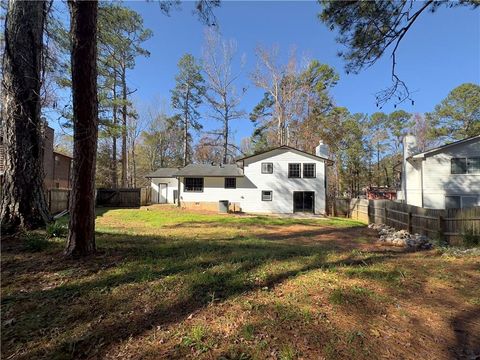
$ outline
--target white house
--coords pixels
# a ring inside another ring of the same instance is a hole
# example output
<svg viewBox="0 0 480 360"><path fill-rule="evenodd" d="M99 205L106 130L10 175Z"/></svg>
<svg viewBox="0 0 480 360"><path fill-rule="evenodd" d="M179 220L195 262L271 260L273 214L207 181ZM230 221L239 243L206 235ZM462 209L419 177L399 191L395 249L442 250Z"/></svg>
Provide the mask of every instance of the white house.
<svg viewBox="0 0 480 360"><path fill-rule="evenodd" d="M158 170L147 177L151 179L152 201L158 203L175 203L179 197L181 206L215 210L219 209L219 201L228 201L230 209L251 213L280 213L309 212L317 214L324 214L326 209L326 177L327 165L332 163L328 158L328 147L321 142L316 149L316 155L310 154L288 146L283 146L261 153L237 160L236 164L228 165L217 165L191 164L180 169L164 168Z"/></svg>
<svg viewBox="0 0 480 360"><path fill-rule="evenodd" d="M399 199L403 200L408 204L428 208L442 209L449 208L462 208L474 206L480 206L480 135L455 142L423 152L418 152L415 135L407 135L404 139L404 151L402 175L402 190L399 194Z"/></svg>

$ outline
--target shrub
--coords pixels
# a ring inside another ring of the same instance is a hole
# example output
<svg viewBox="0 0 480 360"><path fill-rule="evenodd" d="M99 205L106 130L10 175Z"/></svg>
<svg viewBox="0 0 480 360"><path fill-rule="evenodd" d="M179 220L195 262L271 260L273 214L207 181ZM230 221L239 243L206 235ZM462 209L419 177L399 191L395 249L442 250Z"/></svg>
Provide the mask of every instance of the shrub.
<svg viewBox="0 0 480 360"><path fill-rule="evenodd" d="M49 243L47 239L45 239L45 237L38 233L30 232L26 232L23 237L25 242L25 246L28 251L36 252L41 251L48 247Z"/></svg>
<svg viewBox="0 0 480 360"><path fill-rule="evenodd" d="M469 247L479 246L480 244L480 234L474 232L473 228L467 228L462 234L462 241L464 246Z"/></svg>
<svg viewBox="0 0 480 360"><path fill-rule="evenodd" d="M66 236L68 231L68 227L65 225L58 222L55 222L48 224L46 228L46 234L47 238L60 237L64 237Z"/></svg>

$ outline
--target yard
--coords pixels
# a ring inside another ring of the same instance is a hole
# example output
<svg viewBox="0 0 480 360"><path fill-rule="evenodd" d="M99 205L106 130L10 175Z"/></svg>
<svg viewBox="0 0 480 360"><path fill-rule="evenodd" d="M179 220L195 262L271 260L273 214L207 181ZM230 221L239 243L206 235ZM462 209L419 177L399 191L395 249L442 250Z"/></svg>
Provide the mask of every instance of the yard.
<svg viewBox="0 0 480 360"><path fill-rule="evenodd" d="M297 219L199 213L159 206L137 209L100 209L97 218L97 236L98 256L80 261L64 260L61 256L64 238L43 239L44 233L30 234L23 239L2 239L2 359L120 358L219 359L373 359L377 358L406 359L469 359L480 353L480 258L473 256L458 256L439 250L412 253L377 245L375 232L358 222L342 219Z"/></svg>

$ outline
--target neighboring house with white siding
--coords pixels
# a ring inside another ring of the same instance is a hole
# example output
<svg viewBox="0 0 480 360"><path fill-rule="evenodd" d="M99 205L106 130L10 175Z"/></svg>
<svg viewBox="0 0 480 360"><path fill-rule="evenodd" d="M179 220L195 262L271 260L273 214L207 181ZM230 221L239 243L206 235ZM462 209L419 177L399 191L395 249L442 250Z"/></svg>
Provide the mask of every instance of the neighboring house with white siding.
<svg viewBox="0 0 480 360"><path fill-rule="evenodd" d="M283 213L306 212L318 214L324 214L326 209L326 177L327 165L332 163L328 158L328 148L321 142L316 149L316 155L310 154L288 146L283 146L261 153L239 159L236 164L222 165L191 164L179 169L160 169L146 177L151 178L152 196L152 201L160 203L175 203L179 199L181 206L213 210L219 209L219 201L228 201L230 209L250 213Z"/></svg>
<svg viewBox="0 0 480 360"><path fill-rule="evenodd" d="M408 134L404 139L404 153L402 175L402 190L399 194L399 199L404 201L408 204L428 208L440 209L451 208L462 208L476 206L480 206L480 135L455 142L423 152L417 152L416 137Z"/></svg>

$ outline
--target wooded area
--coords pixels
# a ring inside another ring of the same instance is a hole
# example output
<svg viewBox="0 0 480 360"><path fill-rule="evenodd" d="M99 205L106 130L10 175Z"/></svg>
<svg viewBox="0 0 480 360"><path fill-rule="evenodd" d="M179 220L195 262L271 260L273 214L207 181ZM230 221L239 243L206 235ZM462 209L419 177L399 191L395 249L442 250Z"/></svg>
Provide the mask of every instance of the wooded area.
<svg viewBox="0 0 480 360"><path fill-rule="evenodd" d="M141 104L132 100L136 89L128 78L139 57L149 57L147 44L154 33L144 25L142 16L131 8L120 3L99 2L94 9L76 0L57 6L45 1L35 2L35 8L20 0L11 0L5 9L5 39L3 71L2 131L6 147L6 172L3 178L2 217L13 228L33 228L44 225L50 220L41 181L41 117L57 116L65 133L58 147L74 157L71 209L79 214L80 223L90 223L90 232L80 237L93 237L93 194L95 187L136 188L148 184L145 175L159 168L184 165L190 162L233 162L237 156L248 155L284 144L309 152L322 140L329 146L333 166L328 176L330 199L358 196L368 186L396 187L399 183L401 142L406 133L415 133L419 139L419 150L450 140L479 134L480 86L472 83L461 84L428 113L413 114L399 108L410 96L400 97L392 113L382 113L382 100L377 104L379 112L371 114L353 113L335 100L331 93L341 78L336 69L316 59L275 46L258 45L255 52L255 66L245 84L239 75L245 72L243 56L237 53L236 39L224 38L218 28L213 11L220 5L220 1L198 1L194 11L208 27L204 37L201 55L197 58L187 53L180 58L170 99L170 108L161 102ZM334 2L322 2L321 20L345 36L338 42L349 45L350 51L347 67L357 71L376 61L394 41L397 46L408 29L398 28L403 24L409 27L412 22L407 16L413 4L362 5L369 11L366 15L355 1L349 8ZM338 15L343 13L359 19L358 26L366 31L378 15L390 30L377 41L384 46L381 50L375 44L355 41L354 20L342 22ZM234 122L248 121L254 124L252 135L235 140L230 126ZM264 93L252 109L242 109L242 99L253 86ZM446 4L429 2L415 12L415 20L427 9L436 9ZM158 13L169 14L178 4L174 2L161 2ZM34 32L28 36L16 28L27 21ZM202 130L210 119L218 124L215 130ZM375 49L375 56L360 60L367 49ZM478 3L465 1L455 5L476 8ZM85 7L88 24L77 22ZM13 38L8 36L18 32L21 36ZM88 49L81 45L82 40L89 45ZM393 97L394 91L383 100Z"/></svg>

